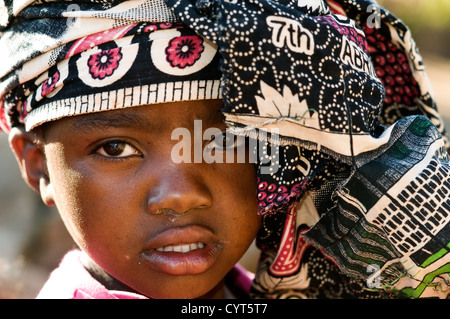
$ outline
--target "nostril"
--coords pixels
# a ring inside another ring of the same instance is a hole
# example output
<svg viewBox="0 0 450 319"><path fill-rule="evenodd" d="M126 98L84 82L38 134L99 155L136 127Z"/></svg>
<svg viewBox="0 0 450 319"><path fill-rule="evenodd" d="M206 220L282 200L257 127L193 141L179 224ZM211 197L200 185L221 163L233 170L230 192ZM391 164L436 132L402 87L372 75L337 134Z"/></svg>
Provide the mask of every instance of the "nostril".
<svg viewBox="0 0 450 319"><path fill-rule="evenodd" d="M199 209L199 210L207 208L209 206L204 205L200 205L200 206L195 207L183 212L179 212L169 208L164 208L152 210L149 210L150 214L155 215L160 215L165 214L163 215L182 216L187 214L190 212L195 209Z"/></svg>
<svg viewBox="0 0 450 319"><path fill-rule="evenodd" d="M150 214L155 215L163 215L161 214L168 215L183 215L187 213L188 213L188 211L182 212L178 212L172 209L168 208L160 208L162 209L150 210L149 209Z"/></svg>
<svg viewBox="0 0 450 319"><path fill-rule="evenodd" d="M164 214L169 210L167 209L157 209L149 212L151 213L149 214L156 215L160 215Z"/></svg>

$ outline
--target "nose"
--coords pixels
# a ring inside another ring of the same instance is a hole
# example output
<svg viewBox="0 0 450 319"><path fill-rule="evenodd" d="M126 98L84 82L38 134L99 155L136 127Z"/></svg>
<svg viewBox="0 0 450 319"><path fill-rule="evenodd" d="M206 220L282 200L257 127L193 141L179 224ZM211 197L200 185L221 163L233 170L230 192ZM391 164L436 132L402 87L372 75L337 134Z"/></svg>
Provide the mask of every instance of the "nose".
<svg viewBox="0 0 450 319"><path fill-rule="evenodd" d="M148 212L154 215L166 213L167 214L176 214L181 215L195 209L202 209L211 207L212 203L212 195L208 186L204 181L201 174L197 174L195 169L189 169L190 164L181 163L179 164L174 164L172 168L160 172L159 184L150 190L148 199L147 208Z"/></svg>

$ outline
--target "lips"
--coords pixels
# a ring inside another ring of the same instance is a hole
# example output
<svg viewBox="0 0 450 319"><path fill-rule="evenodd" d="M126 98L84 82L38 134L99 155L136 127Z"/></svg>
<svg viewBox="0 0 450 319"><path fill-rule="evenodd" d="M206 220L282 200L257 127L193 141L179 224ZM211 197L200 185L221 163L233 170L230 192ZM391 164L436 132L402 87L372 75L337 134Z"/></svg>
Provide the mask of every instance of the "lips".
<svg viewBox="0 0 450 319"><path fill-rule="evenodd" d="M172 245L157 248L156 250L160 252L170 252L170 251L186 253L190 251L191 251L204 248L205 244L201 242L196 243L186 244L172 246Z"/></svg>
<svg viewBox="0 0 450 319"><path fill-rule="evenodd" d="M206 271L212 267L218 256L219 246L218 240L211 230L202 226L194 225L171 228L155 235L149 242L142 254L143 260L151 269L155 271L172 275L180 275L199 274Z"/></svg>

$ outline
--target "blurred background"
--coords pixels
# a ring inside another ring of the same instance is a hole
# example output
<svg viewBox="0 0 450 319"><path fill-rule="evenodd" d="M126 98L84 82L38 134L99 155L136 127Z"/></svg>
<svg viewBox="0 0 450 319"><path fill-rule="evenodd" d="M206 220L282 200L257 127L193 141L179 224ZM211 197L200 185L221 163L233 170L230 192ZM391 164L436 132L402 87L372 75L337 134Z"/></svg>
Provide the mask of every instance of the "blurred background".
<svg viewBox="0 0 450 319"><path fill-rule="evenodd" d="M52 270L57 266L60 260L67 250L76 247L65 229L55 208L49 208L43 205L39 196L26 185L21 176L13 155L9 148L6 134L0 132L0 298L34 298ZM438 107L443 116L448 128L450 128L450 0L379 0L378 2L388 9L407 24L410 28L423 57L434 92ZM255 268L254 250L252 250L243 258L242 263L251 270Z"/></svg>

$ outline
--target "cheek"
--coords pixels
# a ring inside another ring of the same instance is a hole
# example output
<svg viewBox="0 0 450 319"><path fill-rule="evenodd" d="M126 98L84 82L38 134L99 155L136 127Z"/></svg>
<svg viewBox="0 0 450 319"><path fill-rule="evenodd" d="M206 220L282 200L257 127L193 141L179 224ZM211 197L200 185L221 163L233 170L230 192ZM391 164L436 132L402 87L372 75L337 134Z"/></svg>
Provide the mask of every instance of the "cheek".
<svg viewBox="0 0 450 319"><path fill-rule="evenodd" d="M61 217L69 232L77 244L81 247L85 247L90 232L88 227L85 225L92 225L89 221L91 214L87 213L91 210L86 207L93 206L83 194L88 190L82 176L73 171L65 171L63 175L56 171L48 170L55 194L55 203Z"/></svg>
<svg viewBox="0 0 450 319"><path fill-rule="evenodd" d="M127 193L130 187L121 188L121 184L118 180L105 178L105 174L95 170L87 169L88 165L66 161L64 156L49 158L49 174L55 195L55 202L59 212L69 232L80 247L84 249L91 247L93 242L99 245L110 246L113 240L118 242L126 235L128 224L132 222L130 215L133 210L130 206L133 201L132 194Z"/></svg>
<svg viewBox="0 0 450 319"><path fill-rule="evenodd" d="M227 164L230 166L226 169L226 178L222 178L220 195L221 197L220 201L226 208L224 209L230 213L228 222L229 234L233 236L235 241L244 245L250 244L256 235L260 225L260 217L257 213L257 203L256 172L253 164Z"/></svg>
<svg viewBox="0 0 450 319"><path fill-rule="evenodd" d="M80 224L83 219L81 212L79 191L82 189L82 174L72 169L66 160L66 155L62 146L56 143L47 145L45 150L49 177L54 193L54 198L57 209L68 230L76 242L78 243L81 231L80 228Z"/></svg>
<svg viewBox="0 0 450 319"><path fill-rule="evenodd" d="M71 193L70 197L66 196L57 202L58 209L70 233L79 247L100 264L111 264L111 259L119 265L132 252L139 246L135 243L140 241L138 229L139 221L136 214L137 210L133 205L133 201L124 191L118 193L117 187L110 187L109 182L105 185L99 182L99 178L88 179L84 178L74 179L70 182L65 184L65 194Z"/></svg>
<svg viewBox="0 0 450 319"><path fill-rule="evenodd" d="M250 208L253 207L256 213L257 198L257 190L256 171L253 164L225 164L223 171L224 178L219 178L221 190L223 194L233 194L230 197L235 199L235 204L241 206Z"/></svg>

